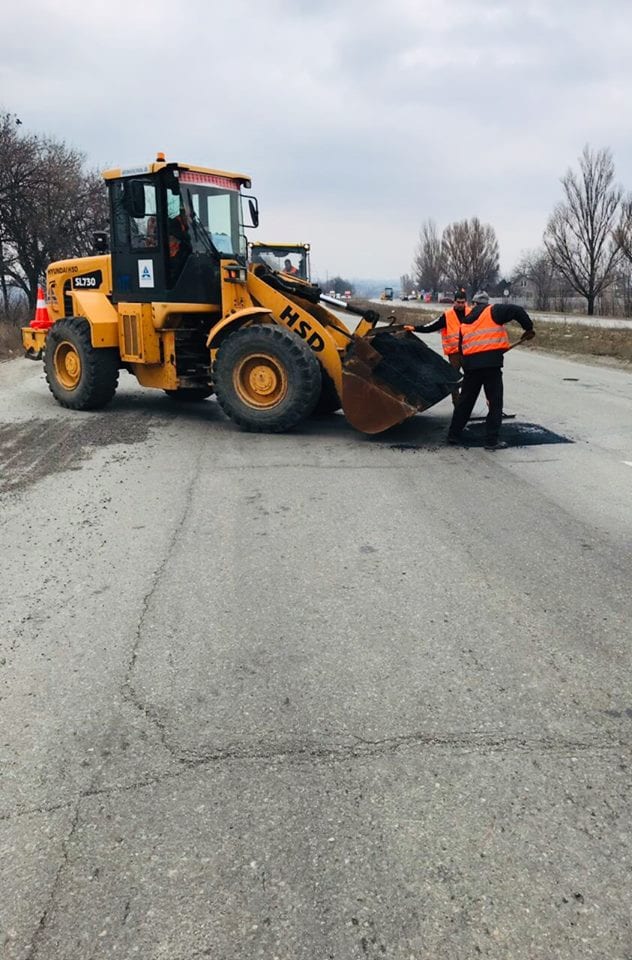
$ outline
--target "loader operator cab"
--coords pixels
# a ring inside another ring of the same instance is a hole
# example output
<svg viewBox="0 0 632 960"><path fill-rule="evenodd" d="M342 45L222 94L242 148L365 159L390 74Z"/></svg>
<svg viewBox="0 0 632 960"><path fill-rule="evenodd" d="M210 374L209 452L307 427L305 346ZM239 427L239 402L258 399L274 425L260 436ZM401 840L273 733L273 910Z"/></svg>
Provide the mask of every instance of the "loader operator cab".
<svg viewBox="0 0 632 960"><path fill-rule="evenodd" d="M220 260L233 259L245 265L247 252L245 228L258 225L258 207L255 198L249 198L249 222L244 222L241 187L250 185L249 179L244 176L165 162L160 156L155 163L132 171L115 170L105 173L110 195L113 302L151 302L155 301L209 304L220 302Z"/></svg>
<svg viewBox="0 0 632 960"><path fill-rule="evenodd" d="M310 281L310 244L302 243L268 243L257 241L249 244L250 260L254 263L263 263L272 270L296 277L306 281Z"/></svg>

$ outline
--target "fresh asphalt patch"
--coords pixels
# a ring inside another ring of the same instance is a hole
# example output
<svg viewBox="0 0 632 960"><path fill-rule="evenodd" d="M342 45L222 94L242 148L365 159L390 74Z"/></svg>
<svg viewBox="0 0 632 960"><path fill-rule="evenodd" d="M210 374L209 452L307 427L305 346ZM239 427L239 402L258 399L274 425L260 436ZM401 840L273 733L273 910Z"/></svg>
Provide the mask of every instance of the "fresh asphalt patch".
<svg viewBox="0 0 632 960"><path fill-rule="evenodd" d="M501 433L501 437L507 444L509 448L523 448L529 446L565 444L575 443L572 439L538 424L514 421L510 423L504 423ZM434 452L446 448L444 432L429 439L425 443L403 442L389 444L390 449L400 452ZM463 437L463 446L474 447L484 447L486 440L486 426L484 422L470 421Z"/></svg>
<svg viewBox="0 0 632 960"><path fill-rule="evenodd" d="M570 444L575 441L538 424L513 421L509 423L504 423L501 432L502 440L506 442L509 447L521 447L541 445ZM485 423L476 422L469 425L467 431L467 444L473 446L484 446L486 438L486 428Z"/></svg>

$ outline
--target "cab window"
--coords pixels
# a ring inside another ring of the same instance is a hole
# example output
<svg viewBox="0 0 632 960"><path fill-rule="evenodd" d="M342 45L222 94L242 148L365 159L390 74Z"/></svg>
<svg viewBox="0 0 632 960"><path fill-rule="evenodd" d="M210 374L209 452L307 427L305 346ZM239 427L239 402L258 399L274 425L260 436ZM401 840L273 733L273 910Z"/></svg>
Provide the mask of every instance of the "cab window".
<svg viewBox="0 0 632 960"><path fill-rule="evenodd" d="M112 198L114 243L118 247L128 247L134 250L139 250L156 248L158 244L156 187L153 183L125 180L113 185Z"/></svg>
<svg viewBox="0 0 632 960"><path fill-rule="evenodd" d="M154 184L144 183L143 188L145 202L143 216L129 216L130 237L130 244L132 249L139 249L154 248L158 245L157 222L156 188Z"/></svg>

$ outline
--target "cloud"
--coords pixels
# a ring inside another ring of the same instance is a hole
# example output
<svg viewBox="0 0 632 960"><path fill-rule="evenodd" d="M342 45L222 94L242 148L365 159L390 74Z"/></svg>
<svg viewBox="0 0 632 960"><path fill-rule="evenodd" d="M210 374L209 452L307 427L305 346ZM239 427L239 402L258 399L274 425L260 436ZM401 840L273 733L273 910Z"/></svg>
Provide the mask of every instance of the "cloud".
<svg viewBox="0 0 632 960"><path fill-rule="evenodd" d="M251 173L262 208L261 238L294 236L314 243L314 261L331 273L392 276L409 269L419 224L430 215L441 224L475 214L498 229L503 266L509 270L522 248L537 246L549 212L560 195L559 178L587 143L613 147L620 180L632 187L631 137L624 119L632 90L632 70L627 49L632 13L628 0L603 0L599 8L569 0L526 0L520 6L492 0L332 0L233 0L229 5L207 0L156 1L150 6L137 0L84 3L77 1L26 0L3 11L4 48L0 76L3 106L20 114L26 126L64 138L86 151L95 166L142 162L162 148L172 157Z"/></svg>

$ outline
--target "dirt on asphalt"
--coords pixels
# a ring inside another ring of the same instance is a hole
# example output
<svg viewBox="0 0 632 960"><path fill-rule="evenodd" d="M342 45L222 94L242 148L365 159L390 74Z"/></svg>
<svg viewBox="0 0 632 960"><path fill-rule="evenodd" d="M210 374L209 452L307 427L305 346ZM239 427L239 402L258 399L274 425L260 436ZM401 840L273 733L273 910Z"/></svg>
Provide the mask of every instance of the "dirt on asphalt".
<svg viewBox="0 0 632 960"><path fill-rule="evenodd" d="M95 448L117 444L131 445L144 442L148 437L150 426L156 426L156 417L142 413L113 412L101 412L96 416L75 421L68 419L38 419L0 424L0 493L17 492L46 477L64 470L78 470Z"/></svg>

